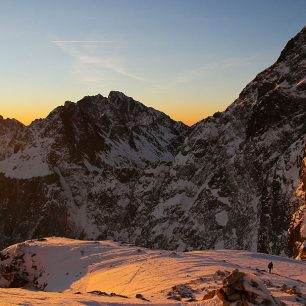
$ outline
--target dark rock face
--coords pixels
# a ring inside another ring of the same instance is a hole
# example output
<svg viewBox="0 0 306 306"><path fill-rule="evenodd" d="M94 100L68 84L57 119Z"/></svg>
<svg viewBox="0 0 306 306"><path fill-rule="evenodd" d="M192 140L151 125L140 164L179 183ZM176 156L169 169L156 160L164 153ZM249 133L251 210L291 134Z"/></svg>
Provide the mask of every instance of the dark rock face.
<svg viewBox="0 0 306 306"><path fill-rule="evenodd" d="M2 116L0 116L0 160L6 158L12 154L15 153L25 145L25 141L22 136L22 133L24 129L25 128L23 124L14 119L5 119L4 120Z"/></svg>
<svg viewBox="0 0 306 306"><path fill-rule="evenodd" d="M296 192L297 196L300 200L299 205L296 209L295 213L293 215L288 233L289 233L289 243L288 245L290 250L294 257L297 257L303 260L306 260L305 252L306 236L306 145L302 156L304 157L301 163L300 176L300 181L297 187Z"/></svg>
<svg viewBox="0 0 306 306"><path fill-rule="evenodd" d="M5 121L0 117L0 182L1 186L0 195L1 243L3 247L10 243L44 235L62 235L71 237L93 239L114 239L152 247L183 250L188 249L229 248L254 250L271 253L295 255L301 242L306 238L305 190L306 89L305 85L306 67L306 27L288 43L276 63L259 74L241 93L236 101L224 113L217 113L189 128L162 113L143 105L119 92L111 92L108 99L100 95L85 97L77 103L67 102L53 111L46 119L34 121L30 126L25 127L15 121Z"/></svg>
<svg viewBox="0 0 306 306"><path fill-rule="evenodd" d="M6 246L15 242L24 240L31 236L37 237L54 235L55 236L60 236L75 237L73 223L69 224L68 211L68 207L62 202L60 186L57 186L57 177L53 175L40 178L34 178L27 180L5 178L1 173L0 178L0 213L2 222L0 227L1 241L1 246ZM48 192L49 187L53 185L53 192Z"/></svg>

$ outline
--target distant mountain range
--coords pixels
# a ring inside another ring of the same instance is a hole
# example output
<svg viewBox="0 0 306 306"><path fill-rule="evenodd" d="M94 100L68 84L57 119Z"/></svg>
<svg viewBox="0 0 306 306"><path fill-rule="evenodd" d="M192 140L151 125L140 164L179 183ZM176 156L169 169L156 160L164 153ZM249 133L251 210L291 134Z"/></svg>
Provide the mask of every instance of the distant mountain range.
<svg viewBox="0 0 306 306"><path fill-rule="evenodd" d="M67 102L50 113L47 118L36 120L29 126L25 126L14 119L0 119L0 246L4 247L12 243L35 237L56 235L84 239L113 239L153 248L186 250L193 249L243 249L276 254L297 255L298 247L306 237L306 160L305 156L306 118L306 26L287 43L276 63L259 74L243 90L236 101L223 112L215 114L190 127L175 121L163 113L139 103L119 92L111 92L107 98L100 95L85 97L76 103Z"/></svg>

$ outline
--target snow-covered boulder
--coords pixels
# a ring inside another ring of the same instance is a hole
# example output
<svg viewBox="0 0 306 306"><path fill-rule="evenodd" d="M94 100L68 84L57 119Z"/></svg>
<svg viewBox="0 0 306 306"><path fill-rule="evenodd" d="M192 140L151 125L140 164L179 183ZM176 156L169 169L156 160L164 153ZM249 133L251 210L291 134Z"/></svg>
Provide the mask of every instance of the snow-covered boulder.
<svg viewBox="0 0 306 306"><path fill-rule="evenodd" d="M213 299L216 296L222 301L224 306L233 304L238 305L282 305L277 299L273 297L271 293L265 286L262 280L254 274L242 272L236 269L229 275L223 280L223 286L219 289L208 292L203 298L203 300Z"/></svg>

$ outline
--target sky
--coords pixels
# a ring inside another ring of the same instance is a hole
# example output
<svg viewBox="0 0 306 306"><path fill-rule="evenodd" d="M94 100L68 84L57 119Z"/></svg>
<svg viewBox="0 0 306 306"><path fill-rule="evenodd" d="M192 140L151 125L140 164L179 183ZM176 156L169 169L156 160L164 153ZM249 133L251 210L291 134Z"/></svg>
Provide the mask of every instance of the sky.
<svg viewBox="0 0 306 306"><path fill-rule="evenodd" d="M37 118L43 118L56 107L67 101L79 101L83 96L101 94L106 97L112 89L121 91L146 105L151 106L170 115L173 119L182 121L190 125L218 111L222 111L236 99L243 88L261 71L274 62L289 39L302 29L305 24L306 0L300 0L150 0L54 0L50 1L34 0L0 0L0 115L17 119L26 124Z"/></svg>

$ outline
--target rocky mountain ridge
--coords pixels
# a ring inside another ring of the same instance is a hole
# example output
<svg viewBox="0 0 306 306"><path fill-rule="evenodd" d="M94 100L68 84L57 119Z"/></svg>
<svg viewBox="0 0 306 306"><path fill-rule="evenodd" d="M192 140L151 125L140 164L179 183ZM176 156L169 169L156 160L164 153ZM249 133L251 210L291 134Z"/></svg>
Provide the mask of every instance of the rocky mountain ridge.
<svg viewBox="0 0 306 306"><path fill-rule="evenodd" d="M277 254L297 255L300 245L306 237L305 202L306 68L306 27L285 46L277 62L256 76L243 90L236 101L222 113L217 113L190 127L173 120L166 115L146 106L119 92L111 92L107 98L100 95L85 97L77 103L68 102L52 111L47 118L34 121L30 126L24 126L15 120L0 119L0 217L3 221L0 228L2 246L34 237L56 235L76 238L99 239L114 239L155 248L178 249L178 250L220 248L244 249Z"/></svg>

